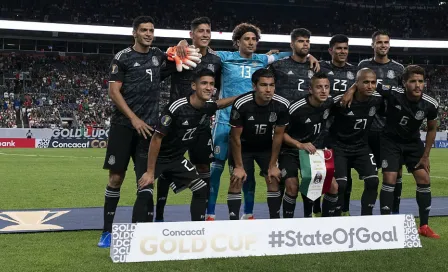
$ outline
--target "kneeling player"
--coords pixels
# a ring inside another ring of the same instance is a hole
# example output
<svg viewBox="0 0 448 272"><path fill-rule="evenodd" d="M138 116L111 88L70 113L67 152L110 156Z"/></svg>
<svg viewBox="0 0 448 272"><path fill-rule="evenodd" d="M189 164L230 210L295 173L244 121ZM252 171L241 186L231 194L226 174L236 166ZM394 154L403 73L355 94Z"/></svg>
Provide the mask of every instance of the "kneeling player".
<svg viewBox="0 0 448 272"><path fill-rule="evenodd" d="M357 72L356 83L357 90L350 108L344 108L338 103L343 95L337 95L334 99L336 103L331 113L335 116L334 121L330 129L330 133L333 143L335 166L335 177L338 184L338 201L335 213L336 216L340 216L344 202L344 198L347 186L347 178L350 174L349 170L354 167L364 181L364 191L361 200L361 215L372 215L372 211L376 201L378 186L379 182L377 173L377 169L373 154L369 147L367 140L367 136L375 115L379 110L383 102L381 95L375 92L376 86L376 75L371 69L365 68Z"/></svg>
<svg viewBox="0 0 448 272"><path fill-rule="evenodd" d="M193 193L190 212L192 221L201 221L205 219L206 202L208 193L207 190L207 185L200 177L193 164L183 156L197 136L197 131L198 127L215 113L217 109L226 107L232 104L234 97L219 100L215 102L210 100L214 87L214 73L206 68L197 72L192 83L192 88L195 92L190 96L179 99L167 105L162 113L149 147L147 171L139 180L139 190L150 189L151 184L162 174L172 181L170 185L175 193L177 193L188 187Z"/></svg>
<svg viewBox="0 0 448 272"><path fill-rule="evenodd" d="M230 220L238 220L241 203L241 191L243 183L247 177L247 173L254 174L254 160L258 164L266 180L267 188L267 200L270 214L270 218L280 218L279 212L281 203L281 195L279 190L280 172L277 166L277 161L282 141L285 128L288 122L288 108L289 104L288 100L275 94L275 80L272 71L265 69L259 69L252 76L252 80L255 91L250 92L238 97L235 101L232 108L230 125L232 126L230 136L230 150L229 163L231 171L231 177L228 195L228 204Z"/></svg>
<svg viewBox="0 0 448 272"><path fill-rule="evenodd" d="M326 148L323 130L331 108L333 104L333 99L329 97L330 84L327 76L323 72L315 73L311 80L310 93L307 97L298 100L292 103L289 108L290 122L284 135L283 145L279 159L279 163L283 178L285 179L286 191L283 200L283 218L293 218L296 204L296 199L299 191L298 170L300 166L299 157L299 149L305 150L312 154L316 153L316 148L321 149ZM338 189L336 181L333 179L330 191L325 194L322 207L322 216L328 217L333 215L336 206ZM312 217L313 201L302 195L304 202L304 217Z"/></svg>

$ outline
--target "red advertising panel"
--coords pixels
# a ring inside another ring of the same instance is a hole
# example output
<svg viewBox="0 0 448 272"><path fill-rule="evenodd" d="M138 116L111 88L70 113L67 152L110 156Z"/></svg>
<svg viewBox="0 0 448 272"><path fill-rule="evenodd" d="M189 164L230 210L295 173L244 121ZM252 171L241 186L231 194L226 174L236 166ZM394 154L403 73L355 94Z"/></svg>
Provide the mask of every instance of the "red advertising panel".
<svg viewBox="0 0 448 272"><path fill-rule="evenodd" d="M35 139L19 138L0 138L0 148L35 148Z"/></svg>

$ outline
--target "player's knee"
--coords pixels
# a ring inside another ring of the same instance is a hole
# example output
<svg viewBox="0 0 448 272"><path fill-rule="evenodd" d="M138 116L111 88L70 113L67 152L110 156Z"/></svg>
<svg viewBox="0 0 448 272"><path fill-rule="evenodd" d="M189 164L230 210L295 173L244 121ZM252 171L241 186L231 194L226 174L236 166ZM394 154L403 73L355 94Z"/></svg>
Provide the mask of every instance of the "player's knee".
<svg viewBox="0 0 448 272"><path fill-rule="evenodd" d="M334 178L333 178L330 188L329 193L333 194L337 194L339 189L338 184Z"/></svg>
<svg viewBox="0 0 448 272"><path fill-rule="evenodd" d="M148 186L138 190L137 193L137 197L140 199L145 199L148 203L152 198L153 200L153 189Z"/></svg>
<svg viewBox="0 0 448 272"><path fill-rule="evenodd" d="M229 191L234 193L241 192L242 188L242 183L240 182L233 182L231 181L229 185Z"/></svg>
<svg viewBox="0 0 448 272"><path fill-rule="evenodd" d="M372 177L368 177L364 179L365 187L366 190L372 191L376 191L378 190L379 182L379 178L376 176Z"/></svg>
<svg viewBox="0 0 448 272"><path fill-rule="evenodd" d="M206 164L198 164L197 166L196 164L196 169L198 172L199 173L209 173L210 171L210 166Z"/></svg>
<svg viewBox="0 0 448 272"><path fill-rule="evenodd" d="M398 172L384 172L383 170L383 183L388 184L394 184L396 183L397 173Z"/></svg>
<svg viewBox="0 0 448 272"><path fill-rule="evenodd" d="M225 163L225 161L223 160L215 159L212 164L212 168L215 167L219 166L224 167Z"/></svg>
<svg viewBox="0 0 448 272"><path fill-rule="evenodd" d="M279 183L275 181L272 181L270 184L267 180L267 190L273 192L279 191Z"/></svg>
<svg viewBox="0 0 448 272"><path fill-rule="evenodd" d="M124 180L125 176L125 172L117 172L109 171L109 179L108 186L112 188L120 188Z"/></svg>
<svg viewBox="0 0 448 272"><path fill-rule="evenodd" d="M413 174L416 180L417 184L430 184L430 178L428 173L423 169L415 170Z"/></svg>
<svg viewBox="0 0 448 272"><path fill-rule="evenodd" d="M286 193L289 195L297 195L298 191L298 180L295 178L288 178L287 180L286 178L285 185Z"/></svg>
<svg viewBox="0 0 448 272"><path fill-rule="evenodd" d="M205 181L201 179L199 179L192 183L191 187L193 198L198 199L207 199L208 195L208 190Z"/></svg>
<svg viewBox="0 0 448 272"><path fill-rule="evenodd" d="M345 177L341 178L336 179L336 180L338 187L338 191L341 192L345 192L345 191L347 187L347 178Z"/></svg>

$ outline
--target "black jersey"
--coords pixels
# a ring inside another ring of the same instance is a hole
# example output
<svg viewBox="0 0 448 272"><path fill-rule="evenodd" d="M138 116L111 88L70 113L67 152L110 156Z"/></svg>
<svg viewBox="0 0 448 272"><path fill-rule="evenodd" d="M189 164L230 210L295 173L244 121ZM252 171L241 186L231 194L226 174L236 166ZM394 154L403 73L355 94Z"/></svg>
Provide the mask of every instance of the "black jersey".
<svg viewBox="0 0 448 272"><path fill-rule="evenodd" d="M411 101L406 97L405 90L398 88L389 88L378 83L377 91L387 100L387 105L386 116L387 120L384 129L384 134L388 137L400 142L411 142L420 139L420 128L423 121L425 118L429 121L438 119L438 102L433 98L426 94L423 94L421 98L416 102Z"/></svg>
<svg viewBox="0 0 448 272"><path fill-rule="evenodd" d="M254 91L238 96L232 107L230 125L234 127L242 127L243 129L240 139L241 141L242 151L265 151L271 149L272 145L272 140L273 130L275 126L284 126L288 124L288 110L289 102L284 98L276 94L275 93L268 105L261 106L255 103L255 92Z"/></svg>
<svg viewBox="0 0 448 272"><path fill-rule="evenodd" d="M312 77L315 73L310 69L310 65L309 61L302 63L297 62L290 57L285 58L275 62L270 65L269 69L273 71L276 79L276 94L277 94L287 99L291 102L299 99L304 97L308 95Z"/></svg>
<svg viewBox="0 0 448 272"><path fill-rule="evenodd" d="M334 121L330 129L330 133L334 145L346 151L358 151L361 149L368 147L368 132L376 114L382 107L383 103L383 98L379 93L375 92L365 101L359 101L354 97L350 108L344 108L338 103L344 94L339 95L334 98L335 102L331 114L335 116Z"/></svg>
<svg viewBox="0 0 448 272"><path fill-rule="evenodd" d="M355 83L356 79L356 75L358 70L357 66L347 63L343 67L336 66L330 61L321 61L320 63L321 71L325 73L328 77L330 81L330 93L333 97L339 94L344 93Z"/></svg>
<svg viewBox="0 0 448 272"><path fill-rule="evenodd" d="M330 97L318 107L312 106L309 100L309 95L292 103L289 108L290 120L287 130L288 135L294 139L302 143L312 143L317 148L324 148L324 142L323 133L325 129L325 125L330 113L330 109L334 103L332 98ZM283 144L282 148L289 149L294 148L287 145Z"/></svg>
<svg viewBox="0 0 448 272"><path fill-rule="evenodd" d="M182 156L194 142L198 134L197 129L208 119L215 114L218 108L217 103L212 101L207 101L202 109L197 109L192 106L190 102L190 97L188 96L169 103L163 111L155 130L164 135L161 146L158 158L168 160Z"/></svg>
<svg viewBox="0 0 448 272"><path fill-rule="evenodd" d="M383 64L377 62L372 58L369 59L363 60L358 64L358 69L369 68L373 70L376 74L378 83L385 85L388 87L398 87L401 83L401 79L404 69L403 65L391 59L388 63ZM371 127L371 130L376 131L381 131L384 126L386 121L384 116L376 115Z"/></svg>
<svg viewBox="0 0 448 272"><path fill-rule="evenodd" d="M131 46L117 53L111 63L110 70L110 82L122 82L121 93L128 106L134 113L139 118L149 125L155 125L159 116L160 87L161 75L160 71L162 66L166 64L166 55L159 48L151 47L148 53L142 53L135 51ZM114 105L112 114L111 123L132 127L131 121Z"/></svg>
<svg viewBox="0 0 448 272"><path fill-rule="evenodd" d="M171 74L171 79L170 102L174 101L183 97L191 95L192 92L191 85L195 72L205 68L209 69L215 73L215 87L220 86L221 66L221 59L217 55L213 53L209 50L206 55L201 57L201 61L194 70L184 70L181 72L175 72ZM167 66L167 70L175 70L175 62L169 62Z"/></svg>

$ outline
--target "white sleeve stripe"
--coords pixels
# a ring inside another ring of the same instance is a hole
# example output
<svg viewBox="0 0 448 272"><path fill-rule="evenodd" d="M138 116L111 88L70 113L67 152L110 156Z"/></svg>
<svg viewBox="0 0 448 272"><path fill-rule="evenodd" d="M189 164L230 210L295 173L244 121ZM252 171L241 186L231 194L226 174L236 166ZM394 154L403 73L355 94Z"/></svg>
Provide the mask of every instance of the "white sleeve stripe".
<svg viewBox="0 0 448 272"><path fill-rule="evenodd" d="M174 113L178 107L179 108L182 105L187 103L187 99L186 98L183 98L179 99L174 102L173 103L169 108L169 111L172 113Z"/></svg>
<svg viewBox="0 0 448 272"><path fill-rule="evenodd" d="M286 99L278 95L274 94L273 99L284 104L288 109L289 106L289 101Z"/></svg>
<svg viewBox="0 0 448 272"><path fill-rule="evenodd" d="M427 101L434 105L437 109L438 107L438 102L434 99L425 94L423 94L422 98Z"/></svg>
<svg viewBox="0 0 448 272"><path fill-rule="evenodd" d="M115 59L118 60L119 60L121 56L123 53L127 53L131 51L131 49L129 48L125 48L127 49L124 49L119 52L115 55Z"/></svg>
<svg viewBox="0 0 448 272"><path fill-rule="evenodd" d="M253 99L252 96L245 96L239 99L238 100L235 104L235 107L238 109L245 103L252 100Z"/></svg>
<svg viewBox="0 0 448 272"><path fill-rule="evenodd" d="M298 103L294 104L291 108L290 106L289 113L291 114L299 108L307 104L306 101L305 103L297 104Z"/></svg>

